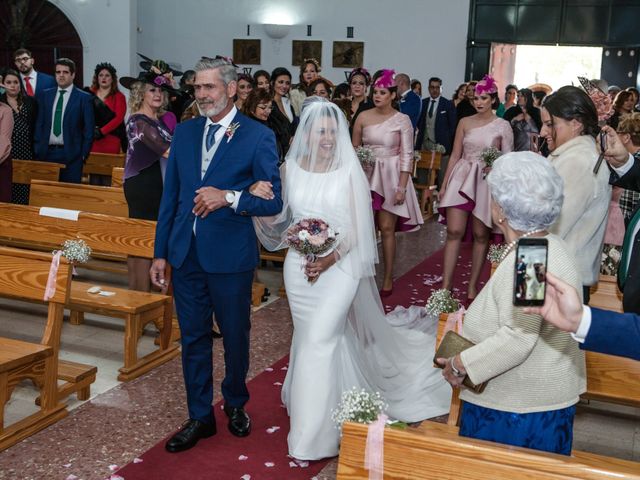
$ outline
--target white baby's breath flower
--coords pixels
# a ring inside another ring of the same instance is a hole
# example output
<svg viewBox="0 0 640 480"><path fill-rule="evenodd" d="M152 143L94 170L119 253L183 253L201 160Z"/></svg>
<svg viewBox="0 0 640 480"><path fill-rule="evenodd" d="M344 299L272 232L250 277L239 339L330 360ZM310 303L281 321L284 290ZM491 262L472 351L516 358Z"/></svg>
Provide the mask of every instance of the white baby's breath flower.
<svg viewBox="0 0 640 480"><path fill-rule="evenodd" d="M298 234L298 238L303 241L308 239L310 236L309 232L306 230L301 230Z"/></svg>

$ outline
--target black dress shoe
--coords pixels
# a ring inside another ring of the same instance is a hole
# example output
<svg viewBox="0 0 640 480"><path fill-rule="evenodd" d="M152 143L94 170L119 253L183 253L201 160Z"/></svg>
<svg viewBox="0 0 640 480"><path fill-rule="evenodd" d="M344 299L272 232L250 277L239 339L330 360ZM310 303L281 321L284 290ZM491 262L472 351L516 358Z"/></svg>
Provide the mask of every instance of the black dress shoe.
<svg viewBox="0 0 640 480"><path fill-rule="evenodd" d="M216 434L216 427L215 423L209 424L197 420L189 419L183 425L180 431L179 431L170 438L165 445L165 449L169 452L174 453L187 450L195 446L199 439L211 437Z"/></svg>
<svg viewBox="0 0 640 480"><path fill-rule="evenodd" d="M243 437L248 436L251 430L251 423L250 418L242 407L232 407L225 405L223 410L229 419L228 428L232 434L238 437Z"/></svg>

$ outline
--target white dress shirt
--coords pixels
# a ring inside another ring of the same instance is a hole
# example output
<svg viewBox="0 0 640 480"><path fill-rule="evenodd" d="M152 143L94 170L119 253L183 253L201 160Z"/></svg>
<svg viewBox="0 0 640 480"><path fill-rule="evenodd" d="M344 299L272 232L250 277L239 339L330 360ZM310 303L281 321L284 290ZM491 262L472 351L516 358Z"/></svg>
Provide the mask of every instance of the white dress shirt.
<svg viewBox="0 0 640 480"><path fill-rule="evenodd" d="M68 86L70 87L62 88L58 87L57 89L56 96L54 97L52 113L51 126L51 130L49 140L49 145L64 145L64 140L63 136L64 128L64 118L67 105L73 89L73 85ZM55 118L56 107L60 94L60 90L65 90L65 93L63 97L62 115L61 122L61 132L59 136L54 136L53 129Z"/></svg>
<svg viewBox="0 0 640 480"><path fill-rule="evenodd" d="M583 306L582 318L578 327L575 333L571 333L571 335L576 341L580 343L584 343L588 334L590 327L592 318L591 309L587 306Z"/></svg>
<svg viewBox="0 0 640 480"><path fill-rule="evenodd" d="M210 150L207 150L206 143L206 138L210 125L214 125L214 122L208 117L206 121L202 139L201 156L201 179L203 179L216 152L218 147L222 141L228 141L225 138L225 134L237 113L237 109L234 105L230 111L217 123L220 127L216 132L214 136L215 141ZM235 195L234 202L229 206L235 211L237 208L242 191L234 191ZM195 234L196 229L197 217L195 218L193 230Z"/></svg>

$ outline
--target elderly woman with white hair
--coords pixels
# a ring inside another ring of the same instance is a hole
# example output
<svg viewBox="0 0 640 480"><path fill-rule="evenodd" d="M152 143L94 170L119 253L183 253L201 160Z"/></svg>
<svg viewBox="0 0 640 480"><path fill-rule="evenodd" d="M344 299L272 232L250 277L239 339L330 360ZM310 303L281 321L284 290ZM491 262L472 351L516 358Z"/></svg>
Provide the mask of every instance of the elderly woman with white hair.
<svg viewBox="0 0 640 480"><path fill-rule="evenodd" d="M547 269L580 291L582 284L576 262L563 240L547 231L561 212L563 201L563 181L547 159L530 152L508 153L496 161L488 177L493 221L501 230L509 244L498 268L466 312L462 335L476 344L455 357L437 360L444 367L443 374L452 386L459 387L466 376L475 384L487 383L483 393L463 389L460 398L464 401L459 435L568 455L571 451L575 405L586 388L584 355L570 335L544 322L541 316L524 313L522 308L513 306L515 252L518 239L526 237L542 237L548 240L548 256Z"/></svg>

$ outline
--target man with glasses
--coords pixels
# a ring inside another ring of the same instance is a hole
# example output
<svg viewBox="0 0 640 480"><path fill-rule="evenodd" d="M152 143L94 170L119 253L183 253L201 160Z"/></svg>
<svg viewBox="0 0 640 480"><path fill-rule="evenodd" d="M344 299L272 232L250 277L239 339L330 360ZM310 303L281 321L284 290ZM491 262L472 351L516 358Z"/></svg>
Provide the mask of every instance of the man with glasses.
<svg viewBox="0 0 640 480"><path fill-rule="evenodd" d="M28 96L35 97L45 90L51 88L55 88L56 84L55 79L51 76L41 72L37 72L33 67L35 62L31 52L26 49L22 48L14 51L14 60L16 67L20 74L21 85L22 89Z"/></svg>

